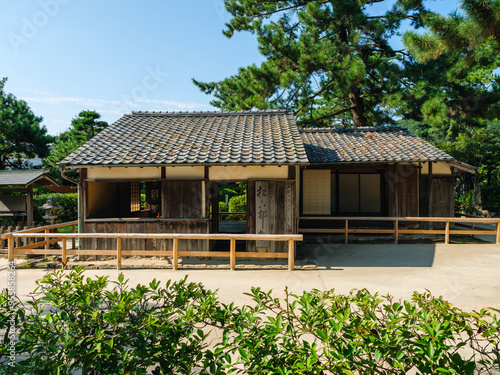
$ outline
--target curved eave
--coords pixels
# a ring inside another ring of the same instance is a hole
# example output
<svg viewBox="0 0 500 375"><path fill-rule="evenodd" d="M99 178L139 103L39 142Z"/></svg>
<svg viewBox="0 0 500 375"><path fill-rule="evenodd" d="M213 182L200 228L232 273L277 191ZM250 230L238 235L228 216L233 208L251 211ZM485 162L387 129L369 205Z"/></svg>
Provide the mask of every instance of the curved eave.
<svg viewBox="0 0 500 375"><path fill-rule="evenodd" d="M143 168L148 167L188 167L205 166L209 167L214 166L239 166L243 167L252 166L259 166L263 167L268 166L298 166L309 165L312 163L306 162L298 162L296 163L186 163L172 164L146 164L142 163L132 164L65 164L58 164L61 170L67 169L90 168L105 168L122 167L126 168L135 167Z"/></svg>

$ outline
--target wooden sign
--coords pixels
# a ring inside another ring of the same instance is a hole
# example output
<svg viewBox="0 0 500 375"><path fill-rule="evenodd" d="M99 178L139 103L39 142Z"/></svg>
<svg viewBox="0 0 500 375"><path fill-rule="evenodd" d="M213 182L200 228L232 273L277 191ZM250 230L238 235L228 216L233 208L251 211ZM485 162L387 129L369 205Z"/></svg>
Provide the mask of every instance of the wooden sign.
<svg viewBox="0 0 500 375"><path fill-rule="evenodd" d="M269 234L270 224L269 226L270 221L269 218L270 214L269 209L269 182L265 181L256 181L255 186L255 203L256 207L255 214L256 230L256 234ZM261 248L269 248L269 241L256 241L256 246L258 251L265 251Z"/></svg>

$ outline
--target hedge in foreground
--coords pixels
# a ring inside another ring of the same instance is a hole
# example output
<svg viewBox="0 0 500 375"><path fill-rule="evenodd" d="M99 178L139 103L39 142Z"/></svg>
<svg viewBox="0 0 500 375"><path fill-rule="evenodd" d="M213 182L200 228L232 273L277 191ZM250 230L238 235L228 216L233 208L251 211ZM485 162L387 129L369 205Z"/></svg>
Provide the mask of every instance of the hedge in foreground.
<svg viewBox="0 0 500 375"><path fill-rule="evenodd" d="M8 364L9 335L5 334L0 353L0 373L31 374L71 374L78 370L85 374L217 374L236 373L259 374L403 374L414 368L418 374L474 374L477 368L489 369L499 365L499 325L497 316L485 311L466 313L440 298L434 298L428 293L415 293L411 301L402 302L360 290L343 295L315 290L298 295L287 294L284 300L273 298L271 293L255 288L249 294L255 303L241 307L219 303L215 293L185 279L178 282L168 281L163 288L155 279L148 285L129 286L121 274L116 283L105 277L85 278L81 268L69 272L53 271L40 280L30 302L24 305L18 301L13 309L9 309L7 293L0 295L0 329L8 330L10 317L15 317L18 330L15 346L18 360L13 368Z"/></svg>

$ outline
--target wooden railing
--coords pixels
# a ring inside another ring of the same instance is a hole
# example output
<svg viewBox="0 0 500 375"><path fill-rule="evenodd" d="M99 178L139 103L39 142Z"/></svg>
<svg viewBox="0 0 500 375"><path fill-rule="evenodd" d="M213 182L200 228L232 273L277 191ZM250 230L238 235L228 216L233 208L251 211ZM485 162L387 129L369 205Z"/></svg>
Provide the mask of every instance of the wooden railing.
<svg viewBox="0 0 500 375"><path fill-rule="evenodd" d="M79 221L72 221L68 222L50 225L40 226L39 227L22 230L17 230L10 233L0 233L1 242L3 246L3 240L8 239L11 234L16 233L15 238L18 240L13 244L18 251L33 249L43 247L48 251L50 244L58 242L62 239L57 232L52 231L65 227L71 227L72 234L76 232L76 226ZM29 243L28 239L40 236L31 236L35 233L39 234L42 232L46 234L49 233L55 238L46 238L42 241ZM72 236L72 248L76 248L76 237ZM21 239L23 239L23 246L20 245Z"/></svg>
<svg viewBox="0 0 500 375"><path fill-rule="evenodd" d="M117 269L121 269L123 256L155 256L172 257L173 269L178 270L179 257L229 257L231 270L236 270L236 258L288 258L288 269L293 271L295 258L295 241L303 241L303 235L283 234L211 234L171 233L63 233L50 233L49 230L60 227L60 225L39 228L45 233L24 231L3 234L2 238L8 240L8 254L9 262L14 260L14 255L44 254L61 255L63 267L66 263L68 255L99 255L116 256L117 264ZM255 241L288 241L288 253L240 252L236 251L236 240ZM66 243L67 239L74 239L77 238L116 238L116 250L69 250ZM162 239L173 240L172 251L162 250L122 250L122 240L127 238ZM230 251L179 251L179 241L188 239L205 240L228 240L230 244ZM19 237L26 237L44 238L44 240L34 244L18 247L14 247L14 239ZM49 245L55 242L61 242L62 249L49 249ZM35 249L44 245L44 249ZM65 226L73 223L65 223Z"/></svg>
<svg viewBox="0 0 500 375"><path fill-rule="evenodd" d="M500 218L471 218L449 217L300 217L299 220L323 221L339 221L343 222L343 228L301 228L299 225L298 233L337 233L345 235L345 243L347 244L349 240L349 234L393 234L395 243L399 242L399 235L404 234L435 234L444 235L445 239L445 244L449 244L450 239L450 235L496 235L496 244L500 244ZM400 223L404 222L425 223L445 223L445 229L400 228ZM353 222L362 222L392 222L392 228L351 228L349 224ZM468 223L473 223L469 230L450 229L451 222L463 226ZM491 229L474 226L477 223L496 224L496 229Z"/></svg>

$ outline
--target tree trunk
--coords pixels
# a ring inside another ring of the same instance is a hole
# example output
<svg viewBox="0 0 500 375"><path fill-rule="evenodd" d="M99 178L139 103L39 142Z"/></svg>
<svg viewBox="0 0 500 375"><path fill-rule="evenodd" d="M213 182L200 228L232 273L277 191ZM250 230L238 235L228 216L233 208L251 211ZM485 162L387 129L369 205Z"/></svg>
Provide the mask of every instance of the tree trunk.
<svg viewBox="0 0 500 375"><path fill-rule="evenodd" d="M354 89L349 92L349 98L352 109L353 122L356 127L362 127L367 126L367 121L364 112L364 106L363 99L360 95L358 89Z"/></svg>

